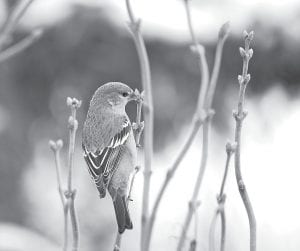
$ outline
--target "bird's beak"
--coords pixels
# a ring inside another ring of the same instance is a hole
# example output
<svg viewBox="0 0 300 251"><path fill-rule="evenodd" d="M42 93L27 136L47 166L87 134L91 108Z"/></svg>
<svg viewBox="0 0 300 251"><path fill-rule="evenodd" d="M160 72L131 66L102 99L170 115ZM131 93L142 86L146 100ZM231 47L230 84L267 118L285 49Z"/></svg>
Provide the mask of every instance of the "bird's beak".
<svg viewBox="0 0 300 251"><path fill-rule="evenodd" d="M129 101L137 101L137 100L139 97L134 91L130 93L129 96Z"/></svg>

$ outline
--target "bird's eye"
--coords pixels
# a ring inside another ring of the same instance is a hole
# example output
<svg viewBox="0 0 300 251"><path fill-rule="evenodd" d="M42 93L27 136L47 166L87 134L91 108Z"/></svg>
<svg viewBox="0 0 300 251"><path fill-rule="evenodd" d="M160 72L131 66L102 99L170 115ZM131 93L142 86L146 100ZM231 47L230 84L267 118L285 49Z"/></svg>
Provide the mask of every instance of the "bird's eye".
<svg viewBox="0 0 300 251"><path fill-rule="evenodd" d="M123 92L122 95L124 97L126 97L130 94L127 92Z"/></svg>

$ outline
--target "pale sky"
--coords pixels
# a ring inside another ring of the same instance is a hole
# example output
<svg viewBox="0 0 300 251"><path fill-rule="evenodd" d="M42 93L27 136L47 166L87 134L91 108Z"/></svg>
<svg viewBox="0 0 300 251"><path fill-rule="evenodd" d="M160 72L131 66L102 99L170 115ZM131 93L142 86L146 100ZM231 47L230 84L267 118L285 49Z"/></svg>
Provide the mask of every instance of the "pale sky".
<svg viewBox="0 0 300 251"><path fill-rule="evenodd" d="M296 18L300 8L300 2L296 0L230 0L205 0L203 1L191 1L192 11L192 17L196 31L200 39L207 40L215 39L217 33L220 26L227 21L231 22L232 33L239 34L254 21L259 18L264 25L287 27L284 31L295 38L300 40L298 29L300 26L300 18ZM185 12L182 0L132 0L132 6L136 16L142 18L143 22L143 31L146 36L163 38L180 42L188 39L188 35ZM127 19L127 15L125 7L125 1L115 0L35 0L23 21L27 24L44 25L50 25L61 19L67 17L71 12L71 8L72 4L83 4L107 9L107 17L111 19L116 25L123 26Z"/></svg>

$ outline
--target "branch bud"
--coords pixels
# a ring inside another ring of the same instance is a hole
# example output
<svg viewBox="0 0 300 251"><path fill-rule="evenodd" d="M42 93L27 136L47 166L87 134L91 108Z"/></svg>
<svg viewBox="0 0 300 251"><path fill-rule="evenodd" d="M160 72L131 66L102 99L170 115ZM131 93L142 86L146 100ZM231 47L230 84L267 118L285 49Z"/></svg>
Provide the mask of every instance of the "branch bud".
<svg viewBox="0 0 300 251"><path fill-rule="evenodd" d="M245 30L244 29L243 34L244 39L247 39L249 35L247 31Z"/></svg>
<svg viewBox="0 0 300 251"><path fill-rule="evenodd" d="M199 57L202 55L204 56L205 52L205 47L202 45L198 43L197 45L191 45L190 48L193 53Z"/></svg>
<svg viewBox="0 0 300 251"><path fill-rule="evenodd" d="M135 170L136 173L140 171L141 167L142 166L137 166L136 165Z"/></svg>
<svg viewBox="0 0 300 251"><path fill-rule="evenodd" d="M70 129L77 130L78 126L78 121L74 118L72 117L74 116L70 116L68 120L68 128Z"/></svg>
<svg viewBox="0 0 300 251"><path fill-rule="evenodd" d="M251 59L253 55L253 49L249 49L248 54L249 59Z"/></svg>
<svg viewBox="0 0 300 251"><path fill-rule="evenodd" d="M60 139L56 141L57 149L60 150L63 146L63 141Z"/></svg>
<svg viewBox="0 0 300 251"><path fill-rule="evenodd" d="M248 38L251 42L253 40L254 36L254 31L252 31L248 34Z"/></svg>
<svg viewBox="0 0 300 251"><path fill-rule="evenodd" d="M222 39L226 38L228 35L230 31L230 23L229 21L225 23L224 23L220 29L219 32L219 38Z"/></svg>
<svg viewBox="0 0 300 251"><path fill-rule="evenodd" d="M141 25L141 19L137 19L136 21L132 22L128 22L128 25L130 29L133 33L137 33L140 29Z"/></svg>
<svg viewBox="0 0 300 251"><path fill-rule="evenodd" d="M248 73L245 78L245 82L246 84L250 81L251 77L250 73L249 75Z"/></svg>
<svg viewBox="0 0 300 251"><path fill-rule="evenodd" d="M222 196L218 195L216 197L218 204L224 204L226 199L226 194L224 194L220 195Z"/></svg>
<svg viewBox="0 0 300 251"><path fill-rule="evenodd" d="M67 97L67 102L66 100L67 106L74 107L76 109L80 107L82 102L81 103L81 99L80 101L75 98L73 98Z"/></svg>
<svg viewBox="0 0 300 251"><path fill-rule="evenodd" d="M227 154L231 154L235 152L237 144L235 143L237 142L231 143L232 142L227 142L226 145L226 152Z"/></svg>
<svg viewBox="0 0 300 251"><path fill-rule="evenodd" d="M242 75L238 75L238 80L239 84L242 84L244 80L243 76Z"/></svg>
<svg viewBox="0 0 300 251"><path fill-rule="evenodd" d="M201 123L199 124L203 123L208 116L207 112L203 109L199 109L201 110L196 111L194 118L194 121L197 123Z"/></svg>
<svg viewBox="0 0 300 251"><path fill-rule="evenodd" d="M239 47L239 51L242 58L245 58L246 57L246 53L244 49L245 48Z"/></svg>
<svg viewBox="0 0 300 251"><path fill-rule="evenodd" d="M60 139L56 141L56 142L52 140L49 140L49 146L51 150L55 152L55 151L59 151L63 146L63 141Z"/></svg>
<svg viewBox="0 0 300 251"><path fill-rule="evenodd" d="M49 140L49 143L48 143L51 150L55 152L57 149L56 141L55 143L53 140Z"/></svg>

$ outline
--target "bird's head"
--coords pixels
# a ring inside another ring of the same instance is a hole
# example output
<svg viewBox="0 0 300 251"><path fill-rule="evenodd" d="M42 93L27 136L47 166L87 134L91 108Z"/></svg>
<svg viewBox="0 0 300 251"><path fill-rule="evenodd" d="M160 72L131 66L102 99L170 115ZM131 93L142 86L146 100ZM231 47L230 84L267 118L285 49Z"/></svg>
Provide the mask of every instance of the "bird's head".
<svg viewBox="0 0 300 251"><path fill-rule="evenodd" d="M125 107L127 103L138 98L134 91L128 86L125 84L118 82L110 82L103 85L97 89L92 99L91 104L92 105L96 106L100 105L104 108L112 109L116 111L121 111L119 112L125 111Z"/></svg>

